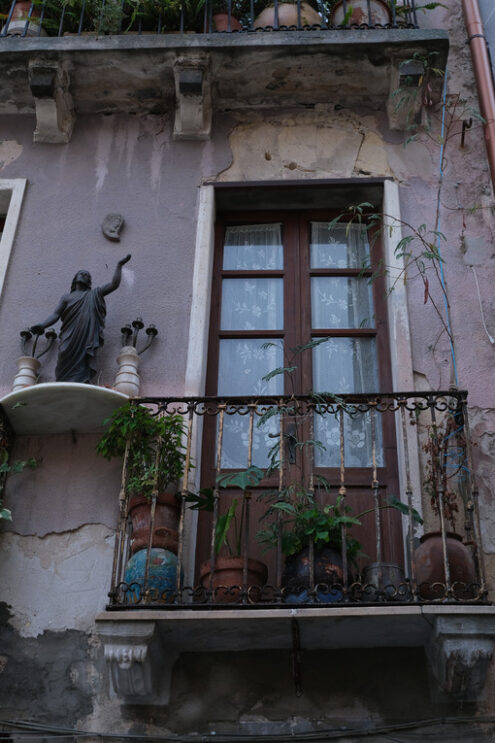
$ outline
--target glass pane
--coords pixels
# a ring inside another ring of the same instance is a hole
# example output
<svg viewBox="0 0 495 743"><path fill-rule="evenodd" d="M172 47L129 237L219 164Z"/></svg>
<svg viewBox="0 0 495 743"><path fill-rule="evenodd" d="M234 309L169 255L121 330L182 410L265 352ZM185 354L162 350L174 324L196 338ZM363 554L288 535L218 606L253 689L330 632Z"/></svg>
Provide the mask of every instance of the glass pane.
<svg viewBox="0 0 495 743"><path fill-rule="evenodd" d="M338 224L331 227L331 222L311 222L311 235L310 256L311 268L360 268L369 264L370 254L367 230L361 225Z"/></svg>
<svg viewBox="0 0 495 743"><path fill-rule="evenodd" d="M237 396L262 395L278 395L283 394L283 375L277 375L267 382L261 378L271 371L283 366L283 356L282 341L277 341L275 345L268 339L222 339L220 344L218 396L233 395ZM261 346L266 343L272 343L266 350Z"/></svg>
<svg viewBox="0 0 495 743"><path fill-rule="evenodd" d="M313 384L316 391L338 394L355 393L373 393L378 392L378 370L375 338L357 338L345 337L339 338L331 337L325 342L313 349Z"/></svg>
<svg viewBox="0 0 495 743"><path fill-rule="evenodd" d="M346 467L372 467L372 425L370 413L351 413L352 405L349 413L344 413L344 461ZM323 415L315 414L314 427L316 440L322 443L322 447L315 447L315 466L320 467L340 467L340 424L338 416L327 413ZM375 441L376 461L378 467L384 466L382 422L381 415L376 414L375 419Z"/></svg>
<svg viewBox="0 0 495 743"><path fill-rule="evenodd" d="M312 328L369 328L374 326L372 288L367 278L341 277L311 277Z"/></svg>
<svg viewBox="0 0 495 743"><path fill-rule="evenodd" d="M248 464L249 425L249 415L233 415L224 417L224 424L222 446L221 466L228 469L233 468L239 469L246 468ZM273 448L280 430L280 417L276 415L269 419L260 428L257 424L259 419L255 417L253 429L252 463L256 466L266 469L269 464L268 454Z"/></svg>
<svg viewBox="0 0 495 743"><path fill-rule="evenodd" d="M238 279L223 279L222 287L221 330L270 330L283 328L283 279L254 279L240 278Z"/></svg>
<svg viewBox="0 0 495 743"><path fill-rule="evenodd" d="M223 270L283 270L283 252L281 230L281 223L275 224L265 224L234 226L226 228L223 262Z"/></svg>

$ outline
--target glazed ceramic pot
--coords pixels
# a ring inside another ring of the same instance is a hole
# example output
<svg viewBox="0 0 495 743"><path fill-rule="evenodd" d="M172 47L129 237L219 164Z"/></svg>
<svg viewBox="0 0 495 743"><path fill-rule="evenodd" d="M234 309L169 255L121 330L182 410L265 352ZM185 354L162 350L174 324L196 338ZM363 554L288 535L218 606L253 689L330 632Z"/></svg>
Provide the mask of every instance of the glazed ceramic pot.
<svg viewBox="0 0 495 743"><path fill-rule="evenodd" d="M239 603L241 599L241 594L243 582L243 568L244 562L242 557L221 557L216 557L212 587L214 591L214 596L212 600L216 603ZM249 603L257 603L261 598L262 589L267 580L267 567L263 562L253 559L248 559L248 571L247 582ZM201 565L200 572L201 584L207 591L210 587L211 565L209 559Z"/></svg>
<svg viewBox="0 0 495 743"><path fill-rule="evenodd" d="M370 21L369 16L367 0L347 0L346 8L347 12L352 6L352 13L347 22L351 25L369 25ZM387 3L382 0L370 0L371 22L374 25L385 25L390 24L392 19L391 12ZM342 0L333 7L330 17L330 22L332 26L338 26L343 24L346 18L346 12Z"/></svg>
<svg viewBox="0 0 495 743"><path fill-rule="evenodd" d="M325 603L332 603L340 601L343 595L341 590L344 574L341 554L336 550L330 547L314 548L314 586L310 584L310 565L309 546L299 552L286 558L285 569L281 579L286 603L306 603L310 598L310 592L315 586L316 590L316 600Z"/></svg>
<svg viewBox="0 0 495 743"><path fill-rule="evenodd" d="M151 593L151 602L169 603L173 600L177 585L177 556L168 550L157 548L153 548L150 553L148 587ZM135 553L127 563L124 580L127 585L125 596L125 603L138 603L143 595L146 570L147 549L143 549Z"/></svg>
<svg viewBox="0 0 495 743"><path fill-rule="evenodd" d="M152 547L164 549L177 553L178 547L178 530L180 511L180 502L173 494L165 492L158 495L156 505L152 543ZM129 513L132 524L132 530L130 550L133 554L148 547L149 541L151 510L151 501L143 496L132 496L129 505Z"/></svg>
<svg viewBox="0 0 495 743"><path fill-rule="evenodd" d="M297 4L293 3L280 3L278 6L278 27L289 27L293 26L297 27L299 25ZM301 2L301 26L319 26L321 23L321 16L307 3ZM274 7L267 7L257 17L254 22L254 29L260 29L275 26L275 11Z"/></svg>
<svg viewBox="0 0 495 743"><path fill-rule="evenodd" d="M440 599L446 596L444 559L442 537L441 532L431 532L421 537L421 543L414 553L414 560L416 581L421 598L428 600ZM476 573L473 557L470 549L462 543L462 538L456 533L446 533L447 554L451 583L455 597L461 599L468 599L473 597L475 593Z"/></svg>

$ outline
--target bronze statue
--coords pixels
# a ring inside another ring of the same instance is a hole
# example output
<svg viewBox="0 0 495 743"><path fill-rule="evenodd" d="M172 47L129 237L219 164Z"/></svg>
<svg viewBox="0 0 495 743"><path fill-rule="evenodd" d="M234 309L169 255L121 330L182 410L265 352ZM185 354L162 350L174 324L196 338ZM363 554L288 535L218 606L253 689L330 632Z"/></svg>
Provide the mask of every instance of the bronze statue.
<svg viewBox="0 0 495 743"><path fill-rule="evenodd" d="M104 297L117 289L121 282L122 266L130 260L131 255L129 254L118 262L111 282L101 287L91 288L91 275L85 270L78 271L73 279L70 292L62 296L54 312L42 323L33 325L30 329L34 334L41 334L45 329L61 318L62 324L59 336L59 352L55 375L56 381L91 383L96 371L95 357L97 349L103 345L103 331L106 313L106 306Z"/></svg>

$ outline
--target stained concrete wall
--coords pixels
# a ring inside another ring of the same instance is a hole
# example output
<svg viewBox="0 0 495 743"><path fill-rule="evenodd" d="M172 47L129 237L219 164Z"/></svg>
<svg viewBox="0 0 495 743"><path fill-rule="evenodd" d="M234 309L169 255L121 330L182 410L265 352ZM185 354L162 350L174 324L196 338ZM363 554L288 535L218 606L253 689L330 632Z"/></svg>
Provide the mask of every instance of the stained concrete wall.
<svg viewBox="0 0 495 743"><path fill-rule="evenodd" d="M198 187L206 181L299 180L368 176L393 177L399 185L404 220L436 228L440 160L438 107L431 112L431 130L405 146L403 135L389 130L385 114L364 109L335 111L331 104L313 110L216 112L211 142L173 142L170 117L79 117L70 145L32 145L33 118L21 116L3 118L0 151L0 178L28 177L28 187L0 307L0 392L8 392L14 375L19 329L45 317L68 288L74 272L83 266L92 272L96 285L110 280L116 260L132 251L119 291L109 297L106 344L99 358L99 384L112 385L122 324L139 315L159 328L159 340L142 362L142 394L179 395L183 393L195 242ZM420 650L303 654L303 698L295 698L287 653L184 656L175 665L171 704L164 708L126 707L110 694L100 646L94 634L94 615L104 607L111 566L119 480L118 465L95 459L93 437L19 438L14 456L42 458L41 468L10 480L7 496L15 517L0 536L3 615L0 648L0 716L18 716L96 730L162 732L302 731L355 722L409 719L412 709L422 718L459 711L447 699L430 700L425 660ZM461 150L458 121L451 130L440 197L440 228L447 236L441 245L450 304L459 384L469 389L481 489L484 536L492 584L495 573L495 543L493 539L493 432L495 428L495 391L492 383L493 349L483 329L473 268L477 275L485 321L492 334L495 328L493 225L489 206L493 201L480 126L475 122ZM420 279L410 274L407 287L417 387L446 388L454 379L450 345ZM451 27L451 51L447 88L449 105L456 105L458 118L464 116L463 98L476 108L472 73L457 1L447 12L439 8L428 21ZM100 225L107 212L122 212L127 222L119 245L105 241ZM477 705L477 712L492 712L494 679L491 673L486 700ZM431 298L442 308L442 291L433 276L430 285ZM42 382L53 378L55 354L43 365Z"/></svg>

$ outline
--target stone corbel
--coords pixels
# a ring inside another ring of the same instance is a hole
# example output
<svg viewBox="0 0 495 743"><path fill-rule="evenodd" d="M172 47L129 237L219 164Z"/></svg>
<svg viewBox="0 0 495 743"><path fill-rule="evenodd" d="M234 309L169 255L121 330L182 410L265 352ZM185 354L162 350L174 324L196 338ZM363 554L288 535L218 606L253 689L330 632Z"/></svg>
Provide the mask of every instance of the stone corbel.
<svg viewBox="0 0 495 743"><path fill-rule="evenodd" d="M452 616L435 617L433 630L426 650L431 669L442 690L457 699L465 701L476 701L483 692L488 667L492 658L495 635L495 627L494 616L461 617Z"/></svg>
<svg viewBox="0 0 495 743"><path fill-rule="evenodd" d="M36 117L36 127L32 140L37 143L68 143L71 137L75 118L73 107L72 97L69 91L70 79L66 68L63 64L56 61L32 60L29 65L29 83L35 103Z"/></svg>
<svg viewBox="0 0 495 743"><path fill-rule="evenodd" d="M113 691L123 702L133 704L167 704L170 696L170 684L172 667L177 655L166 653L160 640L158 629L155 622L106 621L98 624L98 631L104 645L104 656L109 668Z"/></svg>
<svg viewBox="0 0 495 743"><path fill-rule="evenodd" d="M202 140L210 138L212 113L211 86L208 62L208 58L203 56L193 56L189 57L178 57L175 62L174 69L176 100L176 106L173 139L196 140Z"/></svg>

